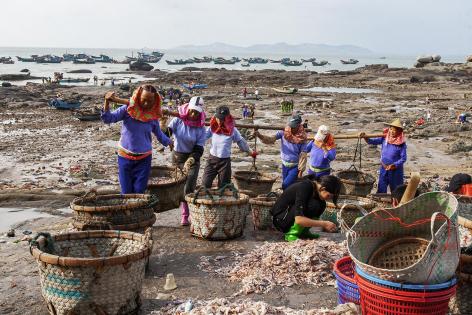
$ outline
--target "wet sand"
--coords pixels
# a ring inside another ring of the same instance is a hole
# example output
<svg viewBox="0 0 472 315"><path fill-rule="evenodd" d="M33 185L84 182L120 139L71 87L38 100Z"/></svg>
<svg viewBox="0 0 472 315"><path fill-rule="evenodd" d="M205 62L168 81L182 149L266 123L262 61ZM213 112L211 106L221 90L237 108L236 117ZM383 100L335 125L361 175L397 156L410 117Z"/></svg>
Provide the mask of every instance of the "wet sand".
<svg viewBox="0 0 472 315"><path fill-rule="evenodd" d="M199 72L185 72L167 73L156 71L145 74L153 84L168 87L184 82L200 82L209 84L209 89L194 93L204 97L207 110L212 113L215 107L222 104L228 105L235 116L242 117L241 106L246 102L256 104L255 122L268 125L283 125L288 117L282 115L278 104L283 98L294 99L295 110L300 110L309 121L309 127L314 128L321 124L328 124L335 134L382 131L383 123L398 117L407 124L408 142L408 158L404 172L421 171L423 189L442 189L452 175L459 172L472 173L472 125L454 125L456 111L472 111L472 67L452 66L424 69L366 69L335 74L318 74L311 72L206 70ZM118 183L115 151L113 146L119 138L120 124L108 126L100 122L80 122L71 111L58 111L47 106L47 100L59 92L66 96L78 96L86 109L102 105L103 94L111 87L57 87L32 84L22 87L0 88L0 208L17 208L30 207L56 214L52 217L32 220L17 225L17 238L0 237L6 243L0 243L0 313L23 314L26 308L32 314L47 314L41 295L36 264L30 255L26 241L13 242L21 239L23 230L56 232L70 228L70 214L56 211L65 208L75 195L92 187L116 189ZM210 278L196 267L201 255L227 255L233 251L247 252L262 241L280 240L281 236L277 233L253 231L250 219L243 238L226 242L207 242L190 237L188 229L179 227L178 209L159 215L153 230L155 245L150 270L143 287L143 315L169 302L157 298L158 291L162 291L166 273L173 272L176 276L179 289L170 293L176 299L226 297L237 291L237 285L220 278ZM294 308L329 307L336 304L335 289L331 287L316 289L308 287L296 287L248 297L277 305L286 305ZM266 173L280 174L279 145L269 147L258 142L258 168ZM327 87L374 89L383 93L349 91L345 93L301 91L291 96L276 93L272 88L284 86L302 88ZM357 140L339 140L338 145L338 159L331 165L336 171L351 166ZM363 145L362 168L375 176L379 165L379 149ZM233 171L250 169L251 161L235 147L233 151ZM156 143L153 164L168 164L171 152ZM240 92L246 86L252 94L257 87L262 100L243 100ZM425 114L426 108L432 112L432 121L417 129L414 122ZM116 91L123 97L130 95L116 87ZM274 134L270 131L260 131L265 134ZM339 234L326 236L339 238ZM279 180L274 187L281 187Z"/></svg>

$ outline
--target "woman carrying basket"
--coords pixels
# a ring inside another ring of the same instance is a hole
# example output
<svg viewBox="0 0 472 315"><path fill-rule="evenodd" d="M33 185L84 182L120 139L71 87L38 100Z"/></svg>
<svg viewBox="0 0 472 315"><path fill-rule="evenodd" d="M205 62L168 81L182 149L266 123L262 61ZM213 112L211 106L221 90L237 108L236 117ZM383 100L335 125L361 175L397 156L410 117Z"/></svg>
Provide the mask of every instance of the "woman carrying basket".
<svg viewBox="0 0 472 315"><path fill-rule="evenodd" d="M191 98L189 103L179 106L178 113L172 115L178 116L173 118L167 127L173 135L175 143L175 147L173 153L173 162L187 174L187 178L184 189L185 195L194 192L199 172L200 164L200 159L203 153L206 140L206 134L205 121L206 115L203 109L204 102L202 97L195 96ZM189 211L187 202L183 201L180 203L181 215L181 225L185 226L190 224L188 223Z"/></svg>
<svg viewBox="0 0 472 315"><path fill-rule="evenodd" d="M105 101L101 116L102 121L107 124L123 121L120 140L117 152L118 156L119 179L122 194L140 193L144 193L147 187L151 167L152 153L152 133L156 136L159 142L165 146L173 147L173 143L161 130L159 124L159 119L161 116L161 99L155 88L150 85L143 85L134 91L133 95L129 100L116 97L114 92L108 92L105 96ZM114 111L110 111L110 102L125 104Z"/></svg>
<svg viewBox="0 0 472 315"><path fill-rule="evenodd" d="M375 145L381 145L381 164L379 174L378 188L377 193L387 193L387 187L390 187L390 191L393 192L397 186L404 184L404 174L403 165L407 159L407 146L405 142L405 138L402 125L399 119L395 119L389 124L385 124L390 127L384 129L383 133L383 137L368 139L364 137L364 139L368 144ZM365 133L360 133L361 137L365 136Z"/></svg>
<svg viewBox="0 0 472 315"><path fill-rule="evenodd" d="M211 188L214 179L218 176L218 187L222 187L231 182L231 146L233 142L236 142L242 152L246 152L247 154L255 159L257 155L257 152L251 150L245 140L235 126L234 118L231 116L229 108L226 106L219 106L216 110L215 114L210 121L210 126L207 130L206 138L211 140L210 154L205 167L202 180L203 186L206 188Z"/></svg>
<svg viewBox="0 0 472 315"><path fill-rule="evenodd" d="M307 160L306 147L307 136L302 123L301 115L295 114L289 120L287 125L283 131L279 131L273 136L264 136L256 130L254 134L256 136L265 144L274 144L276 140L281 140L282 179L282 189L285 189L295 182L298 177L301 177L305 169Z"/></svg>
<svg viewBox="0 0 472 315"><path fill-rule="evenodd" d="M330 175L317 178L313 175L309 175L302 180L296 183L287 188L277 200L271 210L274 225L277 229L285 234L285 241L294 241L300 238L316 239L320 235L309 232L311 227L320 227L327 232L334 232L338 229L335 224L329 221L320 221L318 219L324 211L326 207L326 200L332 199L334 204L336 204L341 188L341 182L337 177Z"/></svg>
<svg viewBox="0 0 472 315"><path fill-rule="evenodd" d="M310 154L308 174L313 175L317 178L325 175L329 175L331 171L330 163L336 158L336 147L333 136L330 132L328 126L322 124L315 135L314 140L309 142L305 150Z"/></svg>

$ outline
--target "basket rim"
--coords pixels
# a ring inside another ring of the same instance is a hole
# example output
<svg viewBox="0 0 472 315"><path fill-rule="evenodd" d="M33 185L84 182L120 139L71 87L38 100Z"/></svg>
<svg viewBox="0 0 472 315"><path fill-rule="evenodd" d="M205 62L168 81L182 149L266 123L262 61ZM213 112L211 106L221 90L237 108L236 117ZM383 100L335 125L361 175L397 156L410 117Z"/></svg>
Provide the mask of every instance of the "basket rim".
<svg viewBox="0 0 472 315"><path fill-rule="evenodd" d="M344 256L336 261L333 268L336 275L340 277L344 280L350 283L355 284L356 284L354 278L349 277L344 274L339 268L339 265L349 262L350 261L355 267L355 264L351 257L349 256Z"/></svg>
<svg viewBox="0 0 472 315"><path fill-rule="evenodd" d="M341 182L349 184L354 184L363 186L375 184L376 179L372 174L361 171L357 171L349 170L345 169L347 170L341 170L337 172L336 173L335 175L339 178ZM362 182L349 179L344 179L339 176L339 174L346 173L354 173L352 172L361 173L370 178L372 180L370 181Z"/></svg>
<svg viewBox="0 0 472 315"><path fill-rule="evenodd" d="M256 172L240 170L241 171L235 171L233 177L238 180L249 181L257 183L273 183L278 179L274 176L270 176L261 172L257 171ZM243 176L243 174L247 174L250 173L256 173L266 178L256 179L250 179L250 180L246 177Z"/></svg>
<svg viewBox="0 0 472 315"><path fill-rule="evenodd" d="M162 188L166 188L170 186L173 186L177 184L181 184L187 180L187 176L183 175L182 175L178 177L178 178L171 182L159 184L149 184L149 180L148 183L147 188L150 189ZM151 166L151 172L155 169L161 170L174 171L175 171L175 167L166 166L154 165L156 166ZM149 179L154 178L150 174Z"/></svg>
<svg viewBox="0 0 472 315"><path fill-rule="evenodd" d="M214 205L234 205L247 204L249 200L249 196L245 194L239 193L239 199L231 200L213 200L209 199L201 198L203 196L207 196L207 195L206 191L205 193L201 195L196 199L194 201L195 193L190 193L186 195L185 196L185 200L189 203L195 204ZM210 194L213 195L221 195L215 190L209 190ZM232 192L226 191L224 193L225 196L233 196Z"/></svg>
<svg viewBox="0 0 472 315"><path fill-rule="evenodd" d="M358 266L355 266L355 272L361 277L372 282L380 283L380 284L392 287L399 289L414 290L418 291L429 290L434 291L432 290L437 290L449 288L457 283L457 279L458 278L454 277L447 281L442 283L434 284L425 284L427 285L417 284L401 283L393 282L386 280L378 278L364 271Z"/></svg>
<svg viewBox="0 0 472 315"><path fill-rule="evenodd" d="M368 260L367 264L375 268L377 268L387 270L393 270L391 269L386 269L379 267L373 265L373 260L382 252L386 249L395 245L408 242L409 241L414 241L422 243L426 243L424 244L427 248L430 244L430 241L424 238L417 237L413 236L405 236L407 237L403 237L388 241L380 245L370 256ZM412 266L408 266L408 267L400 269L393 269L396 271L404 269L411 267ZM424 253L420 259L424 257L425 253ZM417 262L413 263L416 264Z"/></svg>
<svg viewBox="0 0 472 315"><path fill-rule="evenodd" d="M70 204L70 208L74 211L83 212L95 212L118 211L129 210L148 206L151 196L150 194L107 194L105 195L98 195L94 197L80 197L74 198ZM83 203L84 202L96 200L109 200L112 199L143 199L129 204L123 205L118 205L96 206L87 206L79 205L79 202Z"/></svg>
<svg viewBox="0 0 472 315"><path fill-rule="evenodd" d="M373 201L365 197L356 196L350 195L339 195L338 200L339 201L344 199L360 201L360 202L364 202L366 205L361 207L367 210L368 210L372 209L376 207L376 203ZM329 208L337 209L341 209L341 206L338 205L337 207L331 202L327 201L326 203L326 207ZM346 204L349 205L349 203Z"/></svg>
<svg viewBox="0 0 472 315"><path fill-rule="evenodd" d="M37 260L47 264L70 267L97 267L121 265L140 260L149 256L150 256L152 249L152 241L147 239L147 237L143 234L128 231L112 230L92 230L88 231L72 232L54 235L53 237L55 241L76 240L94 238L118 238L144 242L147 242L144 248L135 253L117 256L105 257L84 258L61 256L47 253L42 251L36 247L30 247L30 254Z"/></svg>
<svg viewBox="0 0 472 315"><path fill-rule="evenodd" d="M254 205L268 206L272 207L276 202L277 198L276 197L272 197L256 196L258 197L250 198L249 200L249 204ZM266 201L269 200L271 201Z"/></svg>
<svg viewBox="0 0 472 315"><path fill-rule="evenodd" d="M147 220L129 224L115 225L110 224L110 230L133 231L132 230L138 229L152 226L156 221L156 216L154 212L153 215L150 219ZM80 223L74 218L73 222L72 223L75 228L77 228L82 229L84 224L86 223Z"/></svg>

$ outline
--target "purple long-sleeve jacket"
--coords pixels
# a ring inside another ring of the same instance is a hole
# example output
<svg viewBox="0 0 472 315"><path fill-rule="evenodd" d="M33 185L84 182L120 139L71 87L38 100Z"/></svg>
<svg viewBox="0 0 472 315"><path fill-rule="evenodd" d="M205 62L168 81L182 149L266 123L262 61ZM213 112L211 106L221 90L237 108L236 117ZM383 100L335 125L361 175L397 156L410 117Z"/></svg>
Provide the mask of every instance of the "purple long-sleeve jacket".
<svg viewBox="0 0 472 315"><path fill-rule="evenodd" d="M127 105L124 105L114 111L102 111L101 116L102 121L107 124L123 121L120 140L120 146L131 153L139 154L148 152L152 150L152 138L151 134L153 133L161 144L167 147L170 143L170 139L161 131L158 120L155 120L147 122L142 122L131 117L127 111Z"/></svg>
<svg viewBox="0 0 472 315"><path fill-rule="evenodd" d="M372 138L367 140L368 144L375 145L381 145L381 162L385 165L389 165L393 164L397 168L402 167L405 162L406 162L407 158L407 147L406 142L400 145L390 144L384 138L380 137L378 138Z"/></svg>
<svg viewBox="0 0 472 315"><path fill-rule="evenodd" d="M306 150L310 155L310 159L309 159L311 167L312 166L321 169L329 168L330 166L330 162L336 159L336 149L334 148L326 152L322 149L315 145L313 141L310 141L307 146Z"/></svg>

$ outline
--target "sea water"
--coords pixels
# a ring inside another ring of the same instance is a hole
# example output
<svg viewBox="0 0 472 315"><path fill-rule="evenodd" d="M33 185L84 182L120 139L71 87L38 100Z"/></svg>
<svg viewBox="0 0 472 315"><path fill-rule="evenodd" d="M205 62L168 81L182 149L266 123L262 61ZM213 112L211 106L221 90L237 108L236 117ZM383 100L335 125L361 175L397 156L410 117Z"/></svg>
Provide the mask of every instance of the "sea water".
<svg viewBox="0 0 472 315"><path fill-rule="evenodd" d="M385 55L375 54L359 56L346 55L342 56L338 55L327 56L317 55L314 51L313 55L286 55L268 53L250 54L224 54L210 51L203 53L184 53L180 51L162 50L165 55L158 63L153 63L154 68L163 71L172 72L177 71L185 67L206 68L224 68L230 70L244 70L248 71L268 69L277 70L308 71L325 72L333 70L351 70L370 64L387 64L391 67L412 67L416 60L416 56ZM64 72L64 77L79 78L91 78L87 84L73 84L77 85L92 85L94 74L101 80L114 78L118 82L128 81L131 76L133 81L142 81L143 77L132 73L128 74L114 74L114 72L124 72L130 67L126 64L97 63L93 64L74 64L70 62L63 62L59 64L40 64L32 62L19 62L15 56L26 57L35 54L39 55L50 54L61 56L65 53L83 53L97 56L101 54L107 55L119 61L124 60L126 56L137 56L138 49L94 49L66 48L0 47L0 57L11 57L15 60L15 64L0 64L0 74L12 74L19 73L23 69L29 69L32 76L43 77L53 77L54 72ZM242 58L257 57L255 56L271 59L279 59L286 57L299 60L314 57L319 61L326 60L331 64L324 66L313 66L310 61L300 66L285 66L278 63L252 64L248 67L242 67L240 62L233 65L216 65L212 63L196 63L184 65L168 65L165 60L185 59L206 56L230 58L234 56ZM464 62L464 56L443 56L442 62ZM356 58L360 62L353 65L343 65L340 59ZM86 69L91 70L92 74L69 74L65 72L79 69ZM24 85L27 81L17 81L12 84ZM28 80L28 82L41 82L41 80ZM151 49L144 52L150 53Z"/></svg>

